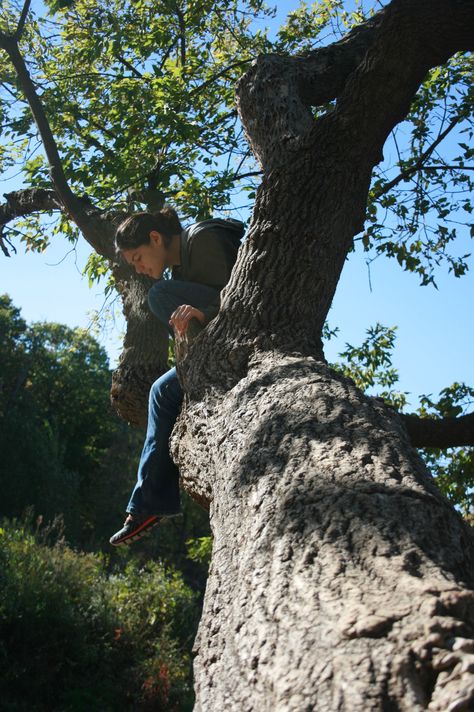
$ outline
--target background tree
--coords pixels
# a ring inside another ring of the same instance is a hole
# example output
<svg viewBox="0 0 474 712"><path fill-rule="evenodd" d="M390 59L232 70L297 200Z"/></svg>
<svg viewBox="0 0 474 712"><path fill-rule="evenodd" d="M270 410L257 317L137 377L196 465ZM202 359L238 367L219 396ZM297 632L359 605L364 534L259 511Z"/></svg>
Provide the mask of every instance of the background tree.
<svg viewBox="0 0 474 712"><path fill-rule="evenodd" d="M458 51L470 50L474 31L471 2L393 2L342 40L298 58L264 55L239 83L239 110L253 151L263 170L249 234L225 296L220 315L201 336L180 369L189 399L178 428L175 451L188 492L211 505L214 549L204 611L197 643L197 709L284 707L288 709L378 709L390 705L396 709L468 709L474 694L468 656L472 648L472 537L463 522L439 494L411 449L401 421L393 410L364 396L348 381L329 369L322 358L321 332L346 255L363 226L373 168L391 131L405 116L429 69L443 65ZM56 193L40 189L35 198L59 202L98 251L109 258L113 219L71 192L41 106L25 72L17 45L27 12L3 34L2 45L14 65L44 139ZM145 285L117 267L113 273L124 295L129 324L126 355L116 380L114 394L117 406L138 421L146 384L156 371L156 356L149 358L139 331L145 324L143 297ZM429 243L413 250L415 260L432 254ZM410 267L412 255L387 249ZM414 204L418 216L426 215L425 204ZM408 169L422 167L422 157Z"/></svg>
<svg viewBox="0 0 474 712"><path fill-rule="evenodd" d="M2 493L2 516L19 517L27 507L34 507L36 514L50 520L59 514L63 515L68 541L87 549L101 542L118 513L122 511L124 498L130 485L134 464L130 452L138 448L140 434L132 432L116 416L109 404L110 372L106 353L85 330L69 328L59 324L41 323L27 325L7 295L0 296L0 349L2 365L2 380L0 394L0 441L3 455L0 467Z"/></svg>
<svg viewBox="0 0 474 712"><path fill-rule="evenodd" d="M2 517L19 518L29 509L45 523L61 517L66 542L85 551L102 550L110 554L109 537L121 517L135 477L136 466L144 435L142 431L128 427L112 410L109 399L111 372L105 352L85 330L69 328L61 324L39 323L27 325L7 295L0 295L0 360L2 364L0 387L0 446L2 453L0 468L0 485L3 493L0 512ZM180 569L186 580L202 593L205 585L206 567L193 563L188 556L188 540L209 534L207 514L185 495L183 501L183 516L162 529L160 537L147 542L132 553L142 565L151 557ZM111 560L121 568L122 561L119 555Z"/></svg>

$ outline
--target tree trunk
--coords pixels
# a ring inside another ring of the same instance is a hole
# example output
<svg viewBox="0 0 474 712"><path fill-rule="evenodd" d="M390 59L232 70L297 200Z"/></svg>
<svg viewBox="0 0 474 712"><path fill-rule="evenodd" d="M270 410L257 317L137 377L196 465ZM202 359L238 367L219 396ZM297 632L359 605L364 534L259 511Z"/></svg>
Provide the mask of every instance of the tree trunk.
<svg viewBox="0 0 474 712"><path fill-rule="evenodd" d="M209 502L214 545L202 619L196 645L196 711L335 710L469 710L474 704L474 593L466 588L472 581L474 540L469 527L438 492L417 454L412 450L398 415L376 400L365 397L350 383L313 358L264 353L255 358L245 377L223 395L214 395L189 406L173 441L185 488Z"/></svg>
<svg viewBox="0 0 474 712"><path fill-rule="evenodd" d="M209 504L214 545L204 609L196 644L196 712L238 711L391 710L467 710L474 709L474 543L471 530L440 494L411 445L401 419L392 409L360 393L353 384L329 370L321 351L321 330L354 235L362 228L371 170L380 157L387 134L404 116L428 69L474 41L473 3L396 0L375 19L332 49L303 58L262 57L242 80L239 89L239 110L253 149L264 170L251 225L217 317L198 338L179 368L188 397L171 443L184 486L193 497ZM338 97L335 107L315 122L310 104L320 95ZM335 90L320 87L331 76ZM328 69L328 56L338 66Z"/></svg>

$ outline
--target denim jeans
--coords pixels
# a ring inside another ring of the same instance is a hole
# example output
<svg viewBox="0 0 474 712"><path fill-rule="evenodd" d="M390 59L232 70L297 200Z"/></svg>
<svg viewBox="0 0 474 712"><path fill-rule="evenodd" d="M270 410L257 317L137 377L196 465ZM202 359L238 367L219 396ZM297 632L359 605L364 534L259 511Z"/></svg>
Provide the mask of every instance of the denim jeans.
<svg viewBox="0 0 474 712"><path fill-rule="evenodd" d="M147 431L137 473L137 481L126 511L132 514L169 514L178 512L180 508L179 483L179 473L169 454L169 439L180 410L183 398L183 393L177 377L174 367L158 379L150 388ZM162 321L172 334L173 332L168 322L171 315L178 306L186 304L202 309L212 303L218 294L218 290L201 284L174 280L160 280L149 291L148 300L151 311Z"/></svg>

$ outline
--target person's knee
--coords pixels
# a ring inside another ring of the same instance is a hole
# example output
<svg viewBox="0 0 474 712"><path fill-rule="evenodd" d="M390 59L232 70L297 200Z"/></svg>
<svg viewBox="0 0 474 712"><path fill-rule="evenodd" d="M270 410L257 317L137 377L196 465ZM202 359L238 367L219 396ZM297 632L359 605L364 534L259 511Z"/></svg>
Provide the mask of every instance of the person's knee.
<svg viewBox="0 0 474 712"><path fill-rule="evenodd" d="M172 409L178 408L181 403L183 397L182 390L176 375L170 378L170 372L167 372L153 383L150 392L150 401L153 403L154 407Z"/></svg>
<svg viewBox="0 0 474 712"><path fill-rule="evenodd" d="M166 395L166 381L163 375L152 384L150 392L150 399L157 403L161 402Z"/></svg>

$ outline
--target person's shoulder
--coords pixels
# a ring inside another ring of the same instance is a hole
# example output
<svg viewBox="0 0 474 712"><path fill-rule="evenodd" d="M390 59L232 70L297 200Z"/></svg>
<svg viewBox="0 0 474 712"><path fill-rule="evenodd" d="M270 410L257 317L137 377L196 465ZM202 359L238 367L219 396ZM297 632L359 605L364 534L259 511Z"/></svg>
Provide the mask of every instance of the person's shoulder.
<svg viewBox="0 0 474 712"><path fill-rule="evenodd" d="M212 218L195 223L186 230L188 241L192 242L199 237L228 237L240 241L245 233L245 226L243 222L232 218Z"/></svg>

